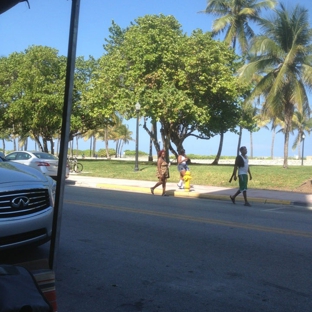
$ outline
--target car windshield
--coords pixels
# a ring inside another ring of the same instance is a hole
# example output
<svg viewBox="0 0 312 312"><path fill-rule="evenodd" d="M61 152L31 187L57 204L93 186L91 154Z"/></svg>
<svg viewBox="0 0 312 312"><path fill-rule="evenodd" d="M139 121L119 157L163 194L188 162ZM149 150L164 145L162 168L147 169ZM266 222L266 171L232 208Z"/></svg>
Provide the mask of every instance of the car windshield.
<svg viewBox="0 0 312 312"><path fill-rule="evenodd" d="M34 153L33 153L37 158L42 159L46 159L57 160L59 159L55 156L51 154L40 152L36 152Z"/></svg>

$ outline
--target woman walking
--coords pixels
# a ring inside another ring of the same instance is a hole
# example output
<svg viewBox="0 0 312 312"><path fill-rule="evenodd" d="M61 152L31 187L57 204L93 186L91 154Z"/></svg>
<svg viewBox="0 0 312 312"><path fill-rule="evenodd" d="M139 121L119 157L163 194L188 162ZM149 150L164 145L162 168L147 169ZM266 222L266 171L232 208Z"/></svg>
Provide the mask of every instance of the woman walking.
<svg viewBox="0 0 312 312"><path fill-rule="evenodd" d="M185 150L183 149L181 149L179 154L178 157L177 161L178 165L178 170L180 173L180 180L178 184L176 185L181 189L183 189L183 179L186 171L189 171L189 169L187 165L187 163L190 159L185 155Z"/></svg>
<svg viewBox="0 0 312 312"><path fill-rule="evenodd" d="M165 160L165 152L166 151L162 150L158 152L157 171L157 176L159 180L154 186L155 187L150 188L152 194L154 195L154 189L161 185L162 185L162 191L163 189L162 196L167 196L166 193L166 186L167 178L169 177L169 173L168 164Z"/></svg>

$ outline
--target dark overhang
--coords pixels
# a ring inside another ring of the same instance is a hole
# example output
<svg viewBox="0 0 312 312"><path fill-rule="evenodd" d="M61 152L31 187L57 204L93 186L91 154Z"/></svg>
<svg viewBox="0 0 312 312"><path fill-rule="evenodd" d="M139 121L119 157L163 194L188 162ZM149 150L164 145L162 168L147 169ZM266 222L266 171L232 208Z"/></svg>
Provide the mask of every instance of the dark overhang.
<svg viewBox="0 0 312 312"><path fill-rule="evenodd" d="M12 7L21 2L27 2L29 7L29 5L28 0L1 0L0 3L0 14L1 14L12 8Z"/></svg>

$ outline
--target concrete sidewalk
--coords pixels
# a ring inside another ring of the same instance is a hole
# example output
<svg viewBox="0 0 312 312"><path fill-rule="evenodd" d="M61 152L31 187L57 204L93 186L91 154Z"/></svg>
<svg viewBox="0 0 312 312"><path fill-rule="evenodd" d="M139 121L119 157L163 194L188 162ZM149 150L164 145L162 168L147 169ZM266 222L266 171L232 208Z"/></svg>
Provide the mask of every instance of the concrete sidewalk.
<svg viewBox="0 0 312 312"><path fill-rule="evenodd" d="M99 188L121 191L136 192L150 194L150 187L155 186L155 181L144 181L119 179L101 178L84 176L77 174L70 174L69 178L66 180L66 184L73 184L77 186ZM308 207L312 207L312 194L299 193L295 192L279 191L252 189L248 189L247 195L250 203L254 202L265 203L272 203L286 205L295 205ZM178 189L177 184L168 182L166 193L170 196L192 198L201 198L223 200L231 201L230 200L229 196L235 194L237 187L230 188L198 185L194 185L194 190L188 192ZM155 196L161 195L161 185L155 191ZM236 199L237 203L243 202L243 196L239 195Z"/></svg>

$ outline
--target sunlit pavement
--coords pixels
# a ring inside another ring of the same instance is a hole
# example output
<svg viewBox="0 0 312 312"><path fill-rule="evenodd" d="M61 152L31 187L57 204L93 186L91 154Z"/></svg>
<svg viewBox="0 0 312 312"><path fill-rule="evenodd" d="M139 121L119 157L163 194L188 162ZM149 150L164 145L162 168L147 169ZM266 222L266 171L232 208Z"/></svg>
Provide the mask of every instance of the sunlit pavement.
<svg viewBox="0 0 312 312"><path fill-rule="evenodd" d="M84 187L89 187L106 189L119 191L134 192L152 195L150 189L155 183L155 181L146 181L134 180L116 179L91 177L78 174L70 174L69 178L66 180L66 184ZM247 194L250 202L267 203L287 205L293 205L307 207L312 207L312 194L282 191L278 191L255 189L249 189ZM229 196L235 194L237 187L230 188L210 186L208 185L194 185L194 188L189 191L178 188L176 183L167 183L167 195L176 197L199 198L230 201ZM155 196L161 195L161 187L154 190ZM238 204L243 201L242 196L238 196L236 200Z"/></svg>

